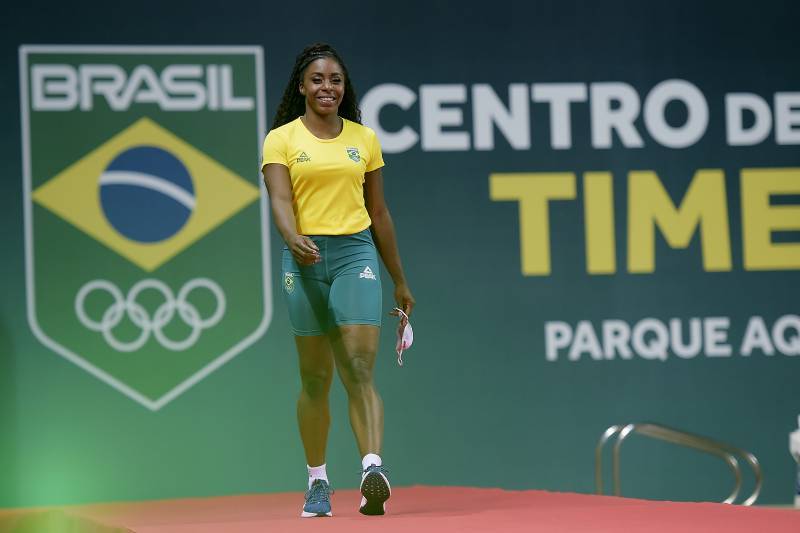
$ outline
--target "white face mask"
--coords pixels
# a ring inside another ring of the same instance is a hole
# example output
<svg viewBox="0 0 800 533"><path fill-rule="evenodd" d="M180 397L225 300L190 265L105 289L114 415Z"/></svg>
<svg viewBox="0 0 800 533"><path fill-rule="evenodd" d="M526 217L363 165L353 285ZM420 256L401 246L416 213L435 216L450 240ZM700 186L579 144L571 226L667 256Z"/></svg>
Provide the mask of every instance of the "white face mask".
<svg viewBox="0 0 800 533"><path fill-rule="evenodd" d="M403 366L402 354L404 350L408 349L413 344L413 330L408 317L400 308L394 308L402 318L406 318L407 322L401 333L398 327L397 335L396 352L398 356L398 365Z"/></svg>

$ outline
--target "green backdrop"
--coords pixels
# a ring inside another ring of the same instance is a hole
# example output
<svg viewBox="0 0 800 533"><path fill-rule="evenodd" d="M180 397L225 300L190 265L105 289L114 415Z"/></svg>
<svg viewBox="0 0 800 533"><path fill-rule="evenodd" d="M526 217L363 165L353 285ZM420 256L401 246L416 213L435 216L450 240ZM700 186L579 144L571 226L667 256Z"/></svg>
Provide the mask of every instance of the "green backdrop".
<svg viewBox="0 0 800 533"><path fill-rule="evenodd" d="M78 328L68 302L87 274L82 262L96 252L92 268L128 288L140 278L184 280L211 271L229 277L234 291L260 293L266 275L275 301L251 311L231 300L223 334L241 339L254 329L253 314L270 317L266 332L198 382L160 405L144 405L39 342L27 317L20 45L73 45L246 46L263 50L263 63L243 61L234 94L266 103L266 122L270 123L297 52L313 40L331 41L345 57L358 93L370 102L371 125L384 132L386 196L394 218L405 268L419 305L413 317L415 343L400 369L393 360L394 328L384 327L376 379L386 407L385 459L396 485L445 484L592 492L594 444L608 425L650 420L723 440L756 453L765 471L762 503L789 503L793 494L796 468L786 449L800 406L797 316L800 281L800 169L796 17L799 9L789 2L725 3L538 2L532 5L429 2L397 6L354 3L259 4L232 2L167 3L137 2L115 15L99 2L6 7L0 34L0 115L2 119L0 219L0 506L8 507L300 490L305 486L304 461L295 422L295 400L299 385L293 342L280 294L279 237L253 202L160 268L148 273L68 226L41 249L60 253L40 268L64 279L63 328ZM148 116L257 187L258 128L202 121L195 112L160 113L157 103L140 102L108 130L74 110L52 118L35 164L60 170L141 116ZM625 495L680 500L722 500L734 481L721 460L634 437L625 446L622 478ZM358 461L341 386L335 385L328 462L333 487L356 487ZM732 105L725 96L738 93L754 94L763 104L743 113L742 131L764 128L764 104L771 121L764 138L738 146L729 139ZM683 343L688 344L692 318L705 319L706 343L682 358L668 342L662 359L658 347L673 318L680 321ZM142 351L155 362L136 375L155 396L168 389L153 340ZM653 89L668 80L683 80L699 91L708 111L705 126L690 89L659 103ZM630 330L630 356L604 354L603 325ZM570 118L543 100L554 83L571 84ZM574 340L547 358L547 323L572 332ZM757 330L751 355L741 350L753 317L762 317L773 353ZM644 273L634 260L650 234L654 269ZM553 130L570 125L570 148L553 146ZM406 126L418 139L405 147L388 140ZM776 182L761 170L749 178L741 169L789 169ZM259 263L259 231L268 234L267 266ZM394 99L380 108L378 90L395 83ZM550 250L549 274L536 270L544 250ZM587 256L592 257L607 273L588 273ZM264 68L264 90L252 84L258 67ZM258 120L253 110L240 112L243 122ZM699 124L701 134L693 138L686 124ZM587 254L587 234L598 248ZM640 104L628 121L622 115Z"/></svg>

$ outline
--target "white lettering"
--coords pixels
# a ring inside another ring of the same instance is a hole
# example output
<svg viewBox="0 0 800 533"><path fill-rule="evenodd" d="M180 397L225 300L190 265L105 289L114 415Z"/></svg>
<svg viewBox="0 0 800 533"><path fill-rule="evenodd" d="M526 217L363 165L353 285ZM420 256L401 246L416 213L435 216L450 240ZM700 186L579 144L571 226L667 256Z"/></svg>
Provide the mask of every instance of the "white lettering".
<svg viewBox="0 0 800 533"><path fill-rule="evenodd" d="M529 149L531 145L528 94L527 84L513 84L509 86L509 109L505 107L490 85L478 84L472 87L474 136L474 145L476 150L494 150L494 126L496 125L513 148L518 150Z"/></svg>
<svg viewBox="0 0 800 533"><path fill-rule="evenodd" d="M382 127L379 118L382 108L387 105L395 105L406 111L417 101L416 94L408 87L398 84L381 84L368 91L361 101L361 106L364 123L375 131L381 143L382 150L386 153L397 153L405 151L414 146L419 140L418 134L409 126L403 126L399 131L393 132L388 131Z"/></svg>
<svg viewBox="0 0 800 533"><path fill-rule="evenodd" d="M647 318L638 322L633 329L632 343L635 350L639 356L646 359L666 361L667 357L667 348L669 344L669 334L666 326L660 320L652 318ZM648 333L652 334L648 343L646 340Z"/></svg>
<svg viewBox="0 0 800 533"><path fill-rule="evenodd" d="M601 350L598 340L591 323L588 321L579 321L575 333L574 340L570 348L568 356L569 360L574 361L579 360L582 353L586 352L595 360L601 360L603 356Z"/></svg>
<svg viewBox="0 0 800 533"><path fill-rule="evenodd" d="M680 319L675 318L670 320L670 344L672 352L681 358L688 359L696 357L700 352L702 342L701 325L700 319L696 318L689 319L689 340L688 344L684 344L682 340L682 323Z"/></svg>
<svg viewBox="0 0 800 533"><path fill-rule="evenodd" d="M445 126L454 127L463 126L463 111L459 108L443 108L443 104L454 104L465 103L467 98L466 86L461 84L453 84L449 85L421 85L420 90L422 142L422 149L429 151L444 151L448 150L463 151L470 149L470 138L469 133L461 131L442 131Z"/></svg>
<svg viewBox="0 0 800 533"><path fill-rule="evenodd" d="M251 97L238 97L234 95L233 78L232 65L220 65L220 76L221 102L222 109L232 111L245 111L254 109L254 99Z"/></svg>
<svg viewBox="0 0 800 533"><path fill-rule="evenodd" d="M726 120L726 129L727 143L732 146L747 146L759 144L767 138L772 127L772 115L768 103L757 95L749 93L730 93L725 96ZM746 110L752 112L755 118L754 124L748 129L744 128L743 114Z"/></svg>
<svg viewBox="0 0 800 533"><path fill-rule="evenodd" d="M556 361L558 357L558 350L569 346L572 339L572 329L569 324L559 321L549 321L545 322L546 356L546 361Z"/></svg>
<svg viewBox="0 0 800 533"><path fill-rule="evenodd" d="M161 80L164 87L167 92L185 98L176 98L171 101L171 109L177 111L187 111L203 109L206 103L206 91L202 84L198 81L188 81L202 78L203 74L203 68L199 65L169 65L161 74Z"/></svg>
<svg viewBox="0 0 800 533"><path fill-rule="evenodd" d="M531 95L534 102L549 103L550 121L550 133L551 147L555 149L569 149L572 145L571 122L570 103L583 102L587 100L587 86L583 83L545 83L532 85Z"/></svg>
<svg viewBox="0 0 800 533"><path fill-rule="evenodd" d="M728 317L708 317L703 321L704 329L704 349L706 357L726 357L731 355L732 351L730 345L726 344L727 336L727 331L731 322Z"/></svg>
<svg viewBox="0 0 800 533"><path fill-rule="evenodd" d="M593 361L632 360L634 355L650 361L666 361L670 353L684 360L696 359L699 355L709 358L730 357L734 353L728 342L730 317L695 317L687 320L672 318L667 323L655 318L645 318L632 325L625 321L614 319L603 320L596 331L591 321L585 320L578 321L573 331L570 324L560 321L545 322L546 361L558 361L559 350L568 348L567 361L579 362L583 355L589 355ZM790 357L800 356L800 315L784 315L775 322L770 332L762 316L752 316L748 320L738 353L743 357L750 357L754 350L759 350L770 359L777 352ZM598 339L597 332L602 330L602 343Z"/></svg>
<svg viewBox="0 0 800 533"><path fill-rule="evenodd" d="M774 348L771 342L766 326L762 317L758 316L752 316L748 322L743 341L740 348L740 354L743 356L750 356L754 348L759 348L765 355L774 356Z"/></svg>
<svg viewBox="0 0 800 533"><path fill-rule="evenodd" d="M604 357L609 360L614 359L615 355L619 355L623 359L632 359L633 355L628 345L631 334L630 326L625 322L621 320L605 320L602 324L603 345Z"/></svg>
<svg viewBox="0 0 800 533"><path fill-rule="evenodd" d="M590 84L590 101L592 144L593 148L612 148L612 131L616 131L622 142L623 146L630 148L637 148L645 146L633 123L640 112L640 99L633 87L626 83L612 82ZM619 105L615 108L611 108L614 101Z"/></svg>
<svg viewBox="0 0 800 533"><path fill-rule="evenodd" d="M93 109L94 98L95 94L104 96L110 108L115 111L120 110L121 104L118 95L125 83L125 71L117 65L103 64L105 65L82 65L79 70L80 74L80 110L89 111Z"/></svg>
<svg viewBox="0 0 800 533"><path fill-rule="evenodd" d="M687 148L699 142L708 131L710 116L708 101L699 87L687 80L669 79L658 83L643 97L628 83L616 81L590 83L534 83L529 86L529 101L522 96L528 85L520 83L507 84L508 98L500 90L488 84L422 84L417 92L406 86L397 84L380 84L368 91L361 102L366 124L376 130L387 153L396 153L408 150L420 143L422 151L496 150L498 131L514 150L529 150L538 134L531 116L531 103L548 105L550 149L571 150L577 138L573 126L575 105L588 101L589 128L591 147L596 149L627 148L643 148L645 144L638 122L640 115L644 129L658 145L675 149ZM784 92L774 94L774 108L770 109L765 99L754 93L733 93L725 94L725 136L730 146L749 146L762 143L774 128L778 145L800 144L800 92ZM391 132L381 125L379 116L384 107L394 105L406 111L418 102L420 126L418 132L414 122L396 125ZM667 121L667 110L676 102L686 108L686 117L679 126ZM465 124L465 105L471 105L472 125ZM747 120L751 114L755 119L751 122Z"/></svg>
<svg viewBox="0 0 800 533"><path fill-rule="evenodd" d="M794 315L785 315L775 322L772 329L772 335L773 341L778 350L785 355L793 356L800 355L800 316ZM794 329L794 335L787 337L786 334L789 329Z"/></svg>
<svg viewBox="0 0 800 533"><path fill-rule="evenodd" d="M159 81L151 67L147 65L139 65L133 71L123 92L120 97L123 108L126 109L130 107L132 101L139 103L158 103L163 105L166 95L160 86Z"/></svg>
<svg viewBox="0 0 800 533"><path fill-rule="evenodd" d="M791 145L800 144L800 92L785 93L776 93L774 98L775 120L775 135L777 144L782 145Z"/></svg>
<svg viewBox="0 0 800 533"><path fill-rule="evenodd" d="M218 65L208 65L206 68L206 76L208 92L207 96L208 106L210 110L219 110L219 84Z"/></svg>
<svg viewBox="0 0 800 533"><path fill-rule="evenodd" d="M644 121L648 131L655 140L664 146L672 148L684 148L695 144L705 133L708 123L709 113L707 103L701 91L694 85L684 80L666 80L655 86L647 96L644 106ZM686 107L688 115L685 124L679 127L673 127L665 120L665 111L667 104L674 100L682 101Z"/></svg>
<svg viewBox="0 0 800 533"><path fill-rule="evenodd" d="M32 106L34 111L67 111L73 109L78 104L78 76L74 69L68 65L56 65L42 64L33 66L31 70L32 88Z"/></svg>
<svg viewBox="0 0 800 533"><path fill-rule="evenodd" d="M206 107L212 110L221 109L231 111L253 110L256 102L253 97L237 96L234 91L233 67L229 65L211 65L181 64L167 65L158 75L150 65L138 65L128 74L121 66L112 64L88 64L75 67L63 64L40 64L31 66L31 82L32 108L36 111L68 111L78 108L83 111L90 111L96 108L98 96L114 111L126 111L134 104L153 104L166 111L194 111Z"/></svg>

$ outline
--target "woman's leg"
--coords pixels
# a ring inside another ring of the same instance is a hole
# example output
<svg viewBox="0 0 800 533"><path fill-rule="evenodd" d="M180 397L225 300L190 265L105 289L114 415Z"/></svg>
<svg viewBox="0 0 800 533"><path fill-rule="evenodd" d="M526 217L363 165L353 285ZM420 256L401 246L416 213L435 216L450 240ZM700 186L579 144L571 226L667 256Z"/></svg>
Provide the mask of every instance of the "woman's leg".
<svg viewBox="0 0 800 533"><path fill-rule="evenodd" d="M297 405L298 424L308 466L319 466L325 464L325 455L330 419L328 398L332 379L334 362L330 340L324 335L316 336L294 336L299 357L299 366L302 386Z"/></svg>
<svg viewBox="0 0 800 533"><path fill-rule="evenodd" d="M378 346L380 328L372 325L342 325L331 330L330 337L337 370L348 396L350 422L362 457L370 453L381 454L383 432L383 403L374 386L373 379L373 369Z"/></svg>

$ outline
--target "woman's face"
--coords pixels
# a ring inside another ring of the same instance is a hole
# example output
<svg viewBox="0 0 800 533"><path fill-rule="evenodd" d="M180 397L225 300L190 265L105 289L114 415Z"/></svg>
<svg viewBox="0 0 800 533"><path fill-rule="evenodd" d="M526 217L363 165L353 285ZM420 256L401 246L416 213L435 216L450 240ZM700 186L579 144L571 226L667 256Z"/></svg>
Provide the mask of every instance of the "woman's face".
<svg viewBox="0 0 800 533"><path fill-rule="evenodd" d="M307 110L310 109L320 115L336 114L344 94L344 75L338 62L331 58L323 57L312 62L306 67L299 90L305 97Z"/></svg>

